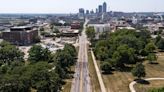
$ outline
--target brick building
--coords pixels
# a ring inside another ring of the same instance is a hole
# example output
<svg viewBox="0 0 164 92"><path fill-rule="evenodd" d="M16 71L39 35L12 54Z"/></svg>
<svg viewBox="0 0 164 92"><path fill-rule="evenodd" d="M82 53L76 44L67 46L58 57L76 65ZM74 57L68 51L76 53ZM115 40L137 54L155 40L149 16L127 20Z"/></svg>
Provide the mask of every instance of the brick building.
<svg viewBox="0 0 164 92"><path fill-rule="evenodd" d="M73 22L71 25L71 29L80 29L81 26L79 22Z"/></svg>
<svg viewBox="0 0 164 92"><path fill-rule="evenodd" d="M9 28L11 29L2 33L2 38L7 41L11 42L12 44L19 45L27 45L31 44L35 42L38 36L38 29L34 27L28 26L18 26L20 27L15 27Z"/></svg>

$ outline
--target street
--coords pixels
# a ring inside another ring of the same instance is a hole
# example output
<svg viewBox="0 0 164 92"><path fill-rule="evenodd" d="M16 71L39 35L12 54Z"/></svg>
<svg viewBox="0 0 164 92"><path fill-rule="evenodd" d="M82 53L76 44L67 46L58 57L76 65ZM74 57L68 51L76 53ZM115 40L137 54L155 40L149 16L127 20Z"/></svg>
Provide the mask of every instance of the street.
<svg viewBox="0 0 164 92"><path fill-rule="evenodd" d="M72 85L71 92L92 92L91 87L90 78L89 76L88 63L87 47L87 37L85 33L86 28L86 24L88 23L87 19L84 24L84 29L81 36L79 36L79 47L78 60L75 68L75 72L73 81Z"/></svg>

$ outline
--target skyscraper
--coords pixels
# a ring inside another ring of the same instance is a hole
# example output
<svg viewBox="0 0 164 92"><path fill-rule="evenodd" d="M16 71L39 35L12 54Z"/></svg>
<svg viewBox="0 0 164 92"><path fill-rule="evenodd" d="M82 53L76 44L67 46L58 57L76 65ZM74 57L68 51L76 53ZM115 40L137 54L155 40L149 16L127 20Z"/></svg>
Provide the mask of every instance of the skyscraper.
<svg viewBox="0 0 164 92"><path fill-rule="evenodd" d="M98 8L96 8L96 15L98 12Z"/></svg>
<svg viewBox="0 0 164 92"><path fill-rule="evenodd" d="M79 11L80 14L84 14L85 12L86 11L82 8L80 8Z"/></svg>
<svg viewBox="0 0 164 92"><path fill-rule="evenodd" d="M102 13L103 8L102 5L99 5L98 10L99 13Z"/></svg>
<svg viewBox="0 0 164 92"><path fill-rule="evenodd" d="M89 12L92 14L94 14L94 11L92 10Z"/></svg>
<svg viewBox="0 0 164 92"><path fill-rule="evenodd" d="M84 19L85 15L85 10L82 8L80 8L79 11L78 16L80 19Z"/></svg>
<svg viewBox="0 0 164 92"><path fill-rule="evenodd" d="M89 14L89 10L86 10L86 14Z"/></svg>
<svg viewBox="0 0 164 92"><path fill-rule="evenodd" d="M106 13L107 11L107 5L105 1L103 4L103 12Z"/></svg>

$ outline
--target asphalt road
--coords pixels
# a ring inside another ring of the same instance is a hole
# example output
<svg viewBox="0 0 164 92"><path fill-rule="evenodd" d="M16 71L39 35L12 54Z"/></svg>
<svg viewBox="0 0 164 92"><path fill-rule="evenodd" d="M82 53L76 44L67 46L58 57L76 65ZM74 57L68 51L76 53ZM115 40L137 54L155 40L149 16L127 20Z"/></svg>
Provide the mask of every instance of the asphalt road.
<svg viewBox="0 0 164 92"><path fill-rule="evenodd" d="M86 22L84 24L84 29L81 36L79 36L79 47L78 60L75 68L75 72L73 81L72 85L71 92L92 92L91 87L90 78L89 76L88 63L87 47L87 38L85 32L87 22L88 23L87 19Z"/></svg>

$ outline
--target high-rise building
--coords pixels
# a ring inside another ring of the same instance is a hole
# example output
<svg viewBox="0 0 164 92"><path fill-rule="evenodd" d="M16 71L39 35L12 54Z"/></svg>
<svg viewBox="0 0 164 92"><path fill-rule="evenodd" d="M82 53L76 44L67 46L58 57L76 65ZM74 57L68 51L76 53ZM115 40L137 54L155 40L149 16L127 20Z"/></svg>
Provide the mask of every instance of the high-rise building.
<svg viewBox="0 0 164 92"><path fill-rule="evenodd" d="M103 12L106 13L107 11L107 5L105 1L103 4Z"/></svg>
<svg viewBox="0 0 164 92"><path fill-rule="evenodd" d="M86 14L89 14L89 10L86 10Z"/></svg>
<svg viewBox="0 0 164 92"><path fill-rule="evenodd" d="M85 17L85 10L82 8L80 8L79 11L78 16L80 19L84 19Z"/></svg>
<svg viewBox="0 0 164 92"><path fill-rule="evenodd" d="M79 14L84 14L85 12L86 11L82 8L79 9Z"/></svg>
<svg viewBox="0 0 164 92"><path fill-rule="evenodd" d="M89 12L92 14L94 14L94 11L92 10Z"/></svg>
<svg viewBox="0 0 164 92"><path fill-rule="evenodd" d="M102 13L103 8L102 5L99 5L98 10L99 13Z"/></svg>
<svg viewBox="0 0 164 92"><path fill-rule="evenodd" d="M96 8L96 15L98 12L98 8Z"/></svg>

